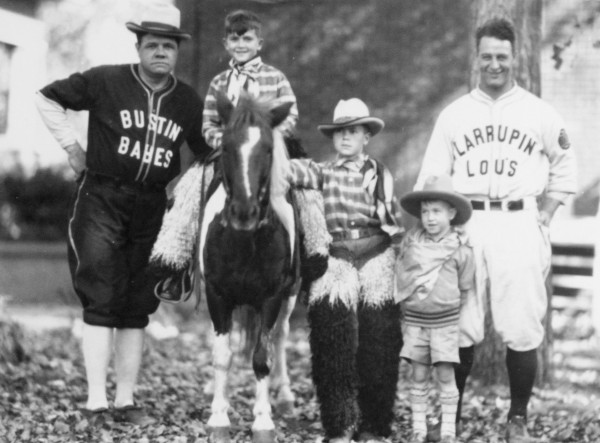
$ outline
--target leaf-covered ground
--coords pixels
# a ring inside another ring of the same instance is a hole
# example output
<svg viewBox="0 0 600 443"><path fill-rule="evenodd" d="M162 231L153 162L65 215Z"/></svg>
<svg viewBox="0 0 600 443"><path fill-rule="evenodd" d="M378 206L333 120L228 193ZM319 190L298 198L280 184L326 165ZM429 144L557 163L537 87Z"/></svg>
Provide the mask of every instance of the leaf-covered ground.
<svg viewBox="0 0 600 443"><path fill-rule="evenodd" d="M180 334L174 338L159 340L149 337L136 398L158 422L154 425L142 428L108 422L92 425L78 412L78 406L85 401L85 381L78 340L73 335L71 329L57 329L41 334L26 331L25 345L29 356L28 360L17 365L0 363L0 442L162 442L187 443L207 441L205 425L208 418L211 398L205 391L211 377L208 321L193 318ZM596 340L566 329L555 345L556 381L552 387L537 388L530 409L530 428L533 434L551 442L600 442L600 371ZM288 352L293 389L297 396L296 411L292 418L275 417L280 442L319 442L322 436L317 406L310 378L310 364L306 322L301 317L294 322ZM507 388L503 386L482 386L476 381L470 381L464 410L465 426L460 440L464 442L503 442L504 426L509 401ZM243 358L237 357L232 370L231 389L231 417L235 442L249 442L254 388L252 371ZM410 434L410 414L407 386L408 366L403 362L398 390L393 442L402 442ZM432 417L436 411L436 396L431 396ZM110 394L115 391L111 383Z"/></svg>

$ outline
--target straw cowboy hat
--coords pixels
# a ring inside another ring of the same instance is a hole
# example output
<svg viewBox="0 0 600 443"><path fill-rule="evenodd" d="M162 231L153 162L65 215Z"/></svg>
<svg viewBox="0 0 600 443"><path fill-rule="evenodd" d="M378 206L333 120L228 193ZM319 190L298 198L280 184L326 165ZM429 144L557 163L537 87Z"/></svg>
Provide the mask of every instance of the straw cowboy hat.
<svg viewBox="0 0 600 443"><path fill-rule="evenodd" d="M385 123L381 119L370 116L369 110L366 104L361 100L357 98L351 98L347 100L340 100L334 109L333 124L318 125L318 130L328 137L332 137L333 132L345 127L357 125L366 125L369 129L371 135L375 135L383 129Z"/></svg>
<svg viewBox="0 0 600 443"><path fill-rule="evenodd" d="M131 21L126 23L127 29L135 33L148 33L161 36L172 37L178 39L190 39L191 35L180 30L180 10L166 1L160 2L155 1L150 4L142 11L139 23Z"/></svg>
<svg viewBox="0 0 600 443"><path fill-rule="evenodd" d="M421 202L424 200L440 200L445 201L451 205L456 209L457 213L451 224L454 225L460 225L466 223L470 218L472 214L472 207L470 201L460 194L453 191L452 181L450 176L446 174L436 176L431 176L427 178L424 184L423 190L410 192L404 195L400 201L402 208L410 214L418 218L421 218Z"/></svg>

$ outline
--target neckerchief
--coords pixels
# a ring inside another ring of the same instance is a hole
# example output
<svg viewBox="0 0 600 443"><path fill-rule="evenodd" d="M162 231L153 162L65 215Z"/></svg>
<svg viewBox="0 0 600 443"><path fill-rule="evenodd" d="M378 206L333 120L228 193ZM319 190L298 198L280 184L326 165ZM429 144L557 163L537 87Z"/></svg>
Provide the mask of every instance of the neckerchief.
<svg viewBox="0 0 600 443"><path fill-rule="evenodd" d="M234 105L236 104L242 91L245 91L254 97L259 97L259 86L256 76L262 63L261 57L258 56L241 65L235 63L233 59L229 62L230 72L227 82L227 95Z"/></svg>
<svg viewBox="0 0 600 443"><path fill-rule="evenodd" d="M440 270L444 264L458 249L462 244L466 244L466 235L452 228L450 232L438 241L427 241L427 233L422 227L410 231L404 239L400 257L396 265L396 287L398 296L397 301L401 301L415 294L420 301L428 297L438 279Z"/></svg>

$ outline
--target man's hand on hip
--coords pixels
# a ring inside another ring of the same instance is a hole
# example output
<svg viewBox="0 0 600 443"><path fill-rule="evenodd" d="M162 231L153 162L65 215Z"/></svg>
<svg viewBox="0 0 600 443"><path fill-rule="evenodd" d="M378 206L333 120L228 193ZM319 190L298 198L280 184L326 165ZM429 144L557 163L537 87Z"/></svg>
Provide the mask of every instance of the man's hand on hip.
<svg viewBox="0 0 600 443"><path fill-rule="evenodd" d="M79 175L85 170L86 166L86 153L78 142L76 142L64 148L68 155L68 160L70 165L77 175Z"/></svg>

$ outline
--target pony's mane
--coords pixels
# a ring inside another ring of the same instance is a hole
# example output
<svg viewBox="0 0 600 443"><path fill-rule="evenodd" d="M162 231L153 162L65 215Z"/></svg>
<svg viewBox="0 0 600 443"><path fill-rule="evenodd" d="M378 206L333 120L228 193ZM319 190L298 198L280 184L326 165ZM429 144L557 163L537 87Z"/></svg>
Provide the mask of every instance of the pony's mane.
<svg viewBox="0 0 600 443"><path fill-rule="evenodd" d="M269 112L272 106L269 102L258 100L247 94L242 94L235 109L230 123L232 127L251 126L261 126L272 131L273 141L273 159L271 169L270 192L271 198L285 195L289 189L289 183L288 179L291 173L291 168L287 148L281 131L276 128L271 129Z"/></svg>
<svg viewBox="0 0 600 443"><path fill-rule="evenodd" d="M269 109L268 102L257 100L248 94L244 93L240 97L231 117L230 126L233 127L241 127L246 125L251 126L265 126L269 127Z"/></svg>

